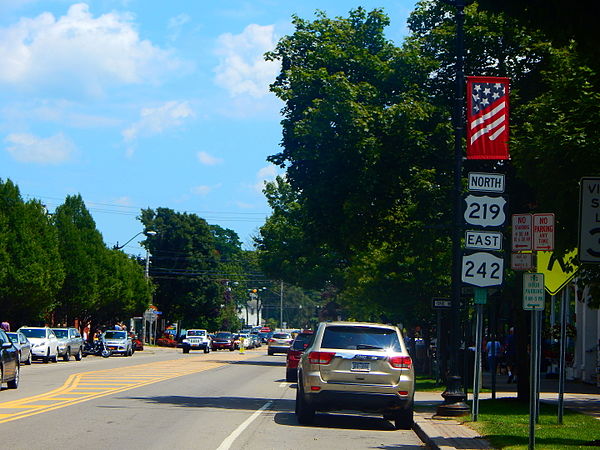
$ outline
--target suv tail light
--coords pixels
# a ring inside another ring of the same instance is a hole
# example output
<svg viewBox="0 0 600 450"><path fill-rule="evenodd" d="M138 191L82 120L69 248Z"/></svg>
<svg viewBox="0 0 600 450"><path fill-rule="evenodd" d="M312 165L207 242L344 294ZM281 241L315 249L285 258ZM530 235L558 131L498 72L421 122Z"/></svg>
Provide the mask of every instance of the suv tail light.
<svg viewBox="0 0 600 450"><path fill-rule="evenodd" d="M275 340L271 338L268 340L268 343L272 343L276 341Z"/></svg>
<svg viewBox="0 0 600 450"><path fill-rule="evenodd" d="M315 351L309 353L308 357L310 364L318 364L325 365L329 364L335 355L335 352L321 352Z"/></svg>
<svg viewBox="0 0 600 450"><path fill-rule="evenodd" d="M410 369L412 365L412 361L411 357L407 356L392 356L394 357L390 357L389 361L391 366L395 368L403 368Z"/></svg>

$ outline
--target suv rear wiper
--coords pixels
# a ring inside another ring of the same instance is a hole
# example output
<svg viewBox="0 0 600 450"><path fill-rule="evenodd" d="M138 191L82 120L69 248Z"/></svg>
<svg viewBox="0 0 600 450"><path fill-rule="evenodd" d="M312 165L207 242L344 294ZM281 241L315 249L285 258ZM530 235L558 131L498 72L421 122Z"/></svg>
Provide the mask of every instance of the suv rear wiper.
<svg viewBox="0 0 600 450"><path fill-rule="evenodd" d="M365 349L380 350L384 350L384 348L376 346L365 344L358 344L356 347L357 351L359 349Z"/></svg>

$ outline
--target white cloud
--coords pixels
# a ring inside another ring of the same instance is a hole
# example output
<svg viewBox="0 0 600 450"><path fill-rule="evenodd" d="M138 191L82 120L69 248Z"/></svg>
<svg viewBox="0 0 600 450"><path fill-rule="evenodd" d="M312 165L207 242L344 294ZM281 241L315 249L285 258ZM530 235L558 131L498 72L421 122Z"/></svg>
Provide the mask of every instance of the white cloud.
<svg viewBox="0 0 600 450"><path fill-rule="evenodd" d="M80 3L70 6L66 15L57 18L47 11L34 18L21 18L17 23L0 29L0 83L33 89L41 89L49 86L61 86L71 92L78 88L95 95L101 95L106 87L117 84L156 83L165 72L178 68L182 64L167 51L153 45L150 41L141 39L133 23L134 18L131 14L114 12L93 17L87 4Z"/></svg>
<svg viewBox="0 0 600 450"><path fill-rule="evenodd" d="M176 41L179 37L184 25L188 23L191 19L189 15L183 13L169 19L168 25L167 27L170 33L169 38L170 41Z"/></svg>
<svg viewBox="0 0 600 450"><path fill-rule="evenodd" d="M279 70L279 62L264 61L264 53L274 49L276 41L273 25L263 26L255 24L249 24L241 34L234 35L230 33L221 34L218 39L218 46L216 52L220 58L220 63L215 70L216 74L215 80L216 84L226 89L231 96L248 95L254 98L259 98L267 95L269 84L273 82Z"/></svg>
<svg viewBox="0 0 600 450"><path fill-rule="evenodd" d="M116 199L115 199L113 203L120 206L132 206L133 204L131 198L127 196L123 196Z"/></svg>
<svg viewBox="0 0 600 450"><path fill-rule="evenodd" d="M197 155L198 159L202 164L206 165L211 166L219 164L223 162L223 159L215 157L203 151L199 151Z"/></svg>
<svg viewBox="0 0 600 450"><path fill-rule="evenodd" d="M264 167L259 170L256 175L256 182L253 186L253 189L257 192L261 193L264 188L266 182L273 181L278 174L277 171L277 167L273 165L268 166Z"/></svg>
<svg viewBox="0 0 600 450"><path fill-rule="evenodd" d="M140 137L147 137L163 133L165 130L179 126L187 119L194 117L194 112L188 102L169 101L159 107L153 108L142 108L140 114L140 119L128 128L121 132L125 142L132 143ZM134 152L131 146L128 150L128 156Z"/></svg>
<svg viewBox="0 0 600 450"><path fill-rule="evenodd" d="M62 133L46 138L42 138L29 134L24 133L20 134L15 133L7 136L5 140L9 145L6 149L16 161L27 163L48 164L58 164L69 160L75 149L74 144L66 137Z"/></svg>
<svg viewBox="0 0 600 450"><path fill-rule="evenodd" d="M213 186L203 185L196 186L191 188L191 192L196 195L202 196L206 196L207 195L212 191L221 187L223 185L219 184L218 184Z"/></svg>

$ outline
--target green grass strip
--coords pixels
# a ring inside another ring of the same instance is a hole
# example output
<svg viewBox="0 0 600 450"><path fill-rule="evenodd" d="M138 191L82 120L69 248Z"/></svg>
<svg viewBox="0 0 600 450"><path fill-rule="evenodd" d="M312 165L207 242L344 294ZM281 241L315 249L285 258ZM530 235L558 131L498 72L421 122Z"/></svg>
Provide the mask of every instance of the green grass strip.
<svg viewBox="0 0 600 450"><path fill-rule="evenodd" d="M507 449L527 449L529 442L529 404L514 398L504 398L493 400L480 400L479 422L466 422L466 424L478 431L496 448ZM566 409L564 410L563 425L558 425L557 416L557 406L541 403L540 408L540 421L536 426L535 437L536 449L567 449L588 448L600 445L600 420L595 418Z"/></svg>

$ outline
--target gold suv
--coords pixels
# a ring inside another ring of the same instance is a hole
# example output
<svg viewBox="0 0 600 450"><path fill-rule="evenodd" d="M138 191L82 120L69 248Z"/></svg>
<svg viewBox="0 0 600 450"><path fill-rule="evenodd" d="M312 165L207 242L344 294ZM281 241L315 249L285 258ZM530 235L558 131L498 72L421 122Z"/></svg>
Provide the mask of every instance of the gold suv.
<svg viewBox="0 0 600 450"><path fill-rule="evenodd" d="M413 424L414 374L413 364L404 344L400 330L395 326L371 323L347 322L320 323L311 346L304 351L298 366L298 386L296 396L296 414L300 424L309 424L313 422L316 411L347 410L382 413L385 419L394 421L396 429L410 429Z"/></svg>

